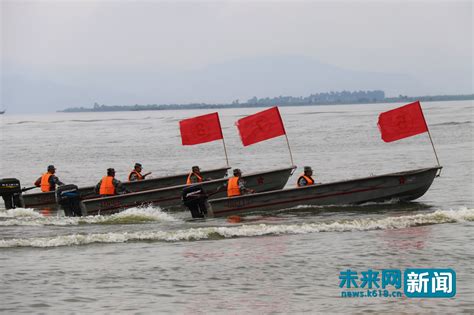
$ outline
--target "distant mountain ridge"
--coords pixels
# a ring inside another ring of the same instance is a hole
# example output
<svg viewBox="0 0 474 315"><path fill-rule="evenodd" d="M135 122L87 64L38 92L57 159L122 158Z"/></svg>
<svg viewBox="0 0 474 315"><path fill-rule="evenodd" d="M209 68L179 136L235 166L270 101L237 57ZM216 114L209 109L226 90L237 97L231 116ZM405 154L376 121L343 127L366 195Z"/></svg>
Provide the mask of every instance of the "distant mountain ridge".
<svg viewBox="0 0 474 315"><path fill-rule="evenodd" d="M392 95L397 95L404 91L410 94L412 87L418 84L417 80L407 75L378 73L348 70L322 63L312 58L299 56L278 56L276 57L259 57L243 59L208 66L190 77L190 85L202 91L214 87L215 92L220 94L233 95L232 99L239 98L263 97L274 95L308 95L315 92L336 91L346 90L350 91L365 90L383 90ZM207 80L201 80L204 76Z"/></svg>

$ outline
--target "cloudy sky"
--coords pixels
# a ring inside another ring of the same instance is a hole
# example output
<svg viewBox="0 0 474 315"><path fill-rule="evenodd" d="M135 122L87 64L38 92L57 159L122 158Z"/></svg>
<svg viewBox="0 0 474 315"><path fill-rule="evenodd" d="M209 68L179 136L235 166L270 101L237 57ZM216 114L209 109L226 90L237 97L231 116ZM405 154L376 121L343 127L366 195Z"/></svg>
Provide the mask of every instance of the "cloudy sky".
<svg viewBox="0 0 474 315"><path fill-rule="evenodd" d="M132 104L210 102L230 102L235 99L284 95L302 96L317 92L359 88L385 90L388 95L463 94L472 93L473 8L472 1L312 1L126 1L91 0L75 1L65 0L45 1L1 0L1 106L12 112L45 112L75 106L90 106L95 102L106 104ZM242 76L251 69L260 80L253 82ZM329 68L338 70L338 76L330 80L324 76ZM263 75L261 64L270 59L272 70ZM298 74L299 69L311 69L311 74ZM281 80L271 81L277 75ZM346 77L354 77L353 83Z"/></svg>

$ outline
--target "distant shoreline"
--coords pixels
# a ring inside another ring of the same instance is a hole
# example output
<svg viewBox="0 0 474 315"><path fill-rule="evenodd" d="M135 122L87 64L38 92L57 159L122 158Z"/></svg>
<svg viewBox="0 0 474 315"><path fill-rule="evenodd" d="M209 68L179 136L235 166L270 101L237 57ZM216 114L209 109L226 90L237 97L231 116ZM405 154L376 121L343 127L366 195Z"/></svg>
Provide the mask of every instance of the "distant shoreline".
<svg viewBox="0 0 474 315"><path fill-rule="evenodd" d="M347 105L370 104L410 102L418 101L423 102L448 101L453 101L474 100L474 94L452 95L419 96L411 97L407 96L391 97L386 98L381 90L376 98L370 98L364 97L359 99L349 98L345 100L343 95L336 93L323 93L335 98L330 102L326 96L326 101L321 100L317 101L306 101L312 96L306 98L298 97L280 97L271 99L267 98L263 99L255 99L248 100L253 102L238 103L238 100L231 103L215 104L200 103L182 104L165 104L161 105L153 104L141 105L137 104L133 105L100 105L95 103L93 107L75 107L57 111L69 113L80 112L103 112L126 111L144 111L167 110L204 109L247 108L281 106L279 107L328 105ZM364 93L369 94L373 92L351 92L354 93ZM380 92L384 96L380 97Z"/></svg>

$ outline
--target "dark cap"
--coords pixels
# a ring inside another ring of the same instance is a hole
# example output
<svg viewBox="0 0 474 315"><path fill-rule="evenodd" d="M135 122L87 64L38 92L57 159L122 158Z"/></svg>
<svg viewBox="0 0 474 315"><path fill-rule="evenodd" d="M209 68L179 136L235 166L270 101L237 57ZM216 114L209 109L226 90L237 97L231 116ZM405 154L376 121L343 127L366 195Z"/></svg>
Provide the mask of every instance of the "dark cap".
<svg viewBox="0 0 474 315"><path fill-rule="evenodd" d="M312 168L309 166L305 166L304 169L305 173L307 171L312 171Z"/></svg>
<svg viewBox="0 0 474 315"><path fill-rule="evenodd" d="M50 170L55 170L55 169L54 165L49 165L47 168L48 172Z"/></svg>
<svg viewBox="0 0 474 315"><path fill-rule="evenodd" d="M241 173L241 170L237 168L233 170L233 174L236 175Z"/></svg>
<svg viewBox="0 0 474 315"><path fill-rule="evenodd" d="M108 168L107 170L107 174L110 174L115 173L115 169L113 168Z"/></svg>
<svg viewBox="0 0 474 315"><path fill-rule="evenodd" d="M139 163L135 163L135 167L134 165L135 169L137 167L141 167L143 166Z"/></svg>
<svg viewBox="0 0 474 315"><path fill-rule="evenodd" d="M197 165L193 166L192 165L192 170L198 169L199 171L199 166L195 166Z"/></svg>

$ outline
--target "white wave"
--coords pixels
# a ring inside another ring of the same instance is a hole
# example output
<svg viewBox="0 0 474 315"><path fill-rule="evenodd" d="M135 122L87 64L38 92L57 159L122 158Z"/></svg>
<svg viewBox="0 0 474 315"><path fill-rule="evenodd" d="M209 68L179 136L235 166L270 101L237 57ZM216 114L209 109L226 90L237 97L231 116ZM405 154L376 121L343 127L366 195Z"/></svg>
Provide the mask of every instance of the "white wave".
<svg viewBox="0 0 474 315"><path fill-rule="evenodd" d="M139 241L167 241L171 242L182 241L190 241L214 238L251 237L269 235L296 234L302 234L322 232L337 232L360 231L387 229L398 229L422 225L474 221L474 209L463 208L458 210L439 210L432 213L406 216L389 217L381 219L362 219L338 221L325 223L281 224L271 225L263 224L249 225L245 224L231 227L208 227L171 231L107 233L101 234L77 234L53 237L29 239L14 239L0 240L0 248L17 247L49 247L83 245L95 243L117 243Z"/></svg>
<svg viewBox="0 0 474 315"><path fill-rule="evenodd" d="M6 218L25 217L29 218L34 217L32 218L38 217L42 217L42 215L34 210L35 209L25 208L14 208L16 209L12 209L1 211L0 212L0 218Z"/></svg>
<svg viewBox="0 0 474 315"><path fill-rule="evenodd" d="M167 213L163 212L160 208L148 206L149 207L139 207L131 208L119 213L107 216L66 217L62 216L44 216L32 209L19 208L6 211L2 216L0 213L0 218L5 218L5 220L0 220L0 226L31 226L54 225L60 226L86 224L131 224L155 221L160 222L179 222L180 220Z"/></svg>
<svg viewBox="0 0 474 315"><path fill-rule="evenodd" d="M139 223L148 221L169 222L176 222L180 221L180 220L167 213L163 212L159 207L148 206L144 207L137 207L128 209L116 214L105 216L91 216L80 218L80 223L99 224L116 224L135 223Z"/></svg>
<svg viewBox="0 0 474 315"><path fill-rule="evenodd" d="M383 201L381 202L367 202L357 205L360 206L365 206L382 205L387 205L398 204L400 203L400 199L398 198L391 198L393 199Z"/></svg>
<svg viewBox="0 0 474 315"><path fill-rule="evenodd" d="M304 209L309 208L307 209L318 208L324 209L329 208L348 208L361 207L365 207L377 205L388 205L397 204L401 201L400 200L396 198L395 198L381 202L368 202L360 204L355 205L353 204L345 204L323 205L300 205L290 208L282 210L282 211L290 209Z"/></svg>

